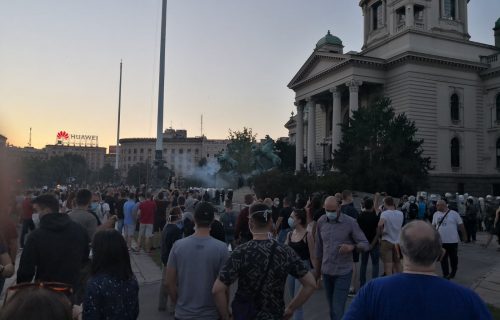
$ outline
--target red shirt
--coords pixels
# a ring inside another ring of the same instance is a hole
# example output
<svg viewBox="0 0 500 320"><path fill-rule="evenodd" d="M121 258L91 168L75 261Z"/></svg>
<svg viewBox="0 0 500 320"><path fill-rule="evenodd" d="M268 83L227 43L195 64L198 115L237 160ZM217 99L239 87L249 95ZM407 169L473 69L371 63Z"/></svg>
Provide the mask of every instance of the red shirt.
<svg viewBox="0 0 500 320"><path fill-rule="evenodd" d="M26 220L28 219L32 219L33 212L32 199L26 196L22 203L22 212L21 217Z"/></svg>
<svg viewBox="0 0 500 320"><path fill-rule="evenodd" d="M139 208L140 212L140 216L139 220L141 224L153 224L154 222L154 217L156 210L156 203L151 200L147 200L140 203Z"/></svg>

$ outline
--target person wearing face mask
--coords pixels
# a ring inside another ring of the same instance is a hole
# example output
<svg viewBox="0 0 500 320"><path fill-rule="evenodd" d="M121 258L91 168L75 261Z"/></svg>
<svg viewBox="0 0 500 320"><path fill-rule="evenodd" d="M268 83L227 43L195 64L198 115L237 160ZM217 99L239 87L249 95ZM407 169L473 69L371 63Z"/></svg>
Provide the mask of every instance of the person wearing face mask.
<svg viewBox="0 0 500 320"><path fill-rule="evenodd" d="M363 252L369 250L369 244L364 234L355 219L341 213L337 200L334 196L330 196L325 199L324 208L326 213L317 221L317 229L315 243L316 258L314 259L315 263L315 276L318 281L322 275L330 312L330 320L340 320L343 316L349 290L353 270L353 257L352 252L356 250Z"/></svg>
<svg viewBox="0 0 500 320"><path fill-rule="evenodd" d="M291 247L300 258L307 269L310 270L311 266L310 262L312 253L314 249L313 245L314 245L311 232L307 232L307 220L306 211L303 209L294 209L291 215L288 219L288 224L292 230L292 231L287 234L286 244ZM287 277L287 284L291 297L293 297L297 294L301 287L300 281L290 275ZM293 318L295 320L304 320L304 312L301 306L295 310Z"/></svg>
<svg viewBox="0 0 500 320"><path fill-rule="evenodd" d="M92 213L89 209L91 202L92 198L92 194L90 190L86 189L80 189L76 195L76 206L67 214L71 219L76 222L83 226L87 232L89 239L92 240L97 228L100 223L96 215Z"/></svg>
<svg viewBox="0 0 500 320"><path fill-rule="evenodd" d="M253 235L253 239L239 246L233 250L228 260L223 267L213 287L213 292L221 319L230 319L227 296L230 285L238 279L238 288L232 304L232 313L235 319L241 319L241 315L246 315L246 319L266 319L273 320L290 319L296 309L303 305L315 290L314 278L305 266L301 259L292 248L280 243L273 239L269 239L268 234L272 227L272 211L264 204L258 203L251 206L249 212L249 228ZM298 279L303 286L285 310L284 289L288 273Z"/></svg>
<svg viewBox="0 0 500 320"><path fill-rule="evenodd" d="M183 228L182 211L180 207L173 207L170 211L167 219L167 223L162 231L161 250L161 257L164 270L167 264L171 249L176 241L182 238L183 234ZM168 294L166 290L164 285L160 285L160 289L158 311L164 311L168 308L169 313L173 315L174 306L169 298L167 303ZM162 272L163 278L161 283L165 283L166 278L164 272Z"/></svg>

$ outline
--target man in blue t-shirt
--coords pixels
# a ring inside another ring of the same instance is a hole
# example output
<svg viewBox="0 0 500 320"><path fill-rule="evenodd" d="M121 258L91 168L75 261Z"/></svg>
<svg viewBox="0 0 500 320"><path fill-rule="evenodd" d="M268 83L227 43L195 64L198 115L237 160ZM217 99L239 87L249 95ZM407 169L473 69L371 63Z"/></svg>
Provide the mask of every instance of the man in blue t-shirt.
<svg viewBox="0 0 500 320"><path fill-rule="evenodd" d="M490 320L492 317L484 303L474 291L439 277L435 272L435 264L440 258L443 253L439 233L428 223L421 221L413 221L405 226L402 230L398 247L403 257L404 265L403 273L387 277L375 279L364 286L354 300L343 320L359 319L384 320L398 319L433 320L451 319L455 320L484 319Z"/></svg>

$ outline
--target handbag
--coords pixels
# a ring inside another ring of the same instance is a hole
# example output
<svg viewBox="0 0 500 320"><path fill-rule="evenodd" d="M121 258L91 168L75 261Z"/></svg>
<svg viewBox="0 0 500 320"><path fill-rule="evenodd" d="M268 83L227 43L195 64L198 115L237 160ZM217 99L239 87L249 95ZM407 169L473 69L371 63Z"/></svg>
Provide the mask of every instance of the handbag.
<svg viewBox="0 0 500 320"><path fill-rule="evenodd" d="M259 311L257 308L255 301L255 296L246 296L237 292L233 301L231 305L233 317L234 320L250 320L255 319ZM276 249L277 243L274 241L271 251L271 253L266 270L262 278L258 288L257 293L261 292L263 285L271 266L274 255Z"/></svg>

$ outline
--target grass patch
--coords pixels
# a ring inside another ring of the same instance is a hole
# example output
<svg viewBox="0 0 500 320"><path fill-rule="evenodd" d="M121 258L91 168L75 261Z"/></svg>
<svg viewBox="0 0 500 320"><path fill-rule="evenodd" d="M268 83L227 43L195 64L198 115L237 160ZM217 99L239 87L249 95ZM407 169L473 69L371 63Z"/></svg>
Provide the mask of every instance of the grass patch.
<svg viewBox="0 0 500 320"><path fill-rule="evenodd" d="M498 308L493 307L495 306L489 305L488 304L488 309L489 309L492 315L493 319L498 320L500 320L500 309Z"/></svg>

